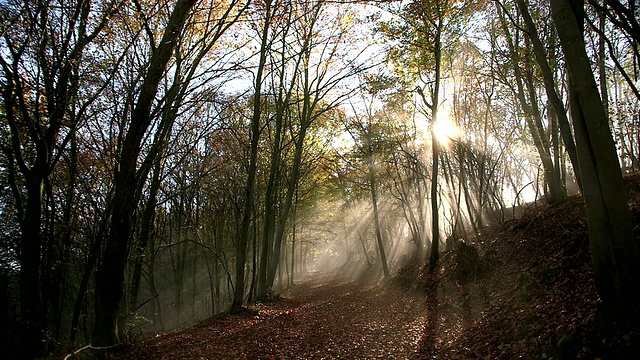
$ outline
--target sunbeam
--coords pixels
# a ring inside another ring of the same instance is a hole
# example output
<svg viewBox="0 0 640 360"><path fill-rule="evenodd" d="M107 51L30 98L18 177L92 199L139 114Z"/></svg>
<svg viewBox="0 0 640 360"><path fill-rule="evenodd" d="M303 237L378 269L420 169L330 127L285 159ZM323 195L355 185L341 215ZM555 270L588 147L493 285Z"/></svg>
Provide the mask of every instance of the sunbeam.
<svg viewBox="0 0 640 360"><path fill-rule="evenodd" d="M433 125L433 132L435 136L437 141L444 147L448 149L452 143L463 138L463 133L461 129L452 121L447 110L443 109L439 111L439 115Z"/></svg>

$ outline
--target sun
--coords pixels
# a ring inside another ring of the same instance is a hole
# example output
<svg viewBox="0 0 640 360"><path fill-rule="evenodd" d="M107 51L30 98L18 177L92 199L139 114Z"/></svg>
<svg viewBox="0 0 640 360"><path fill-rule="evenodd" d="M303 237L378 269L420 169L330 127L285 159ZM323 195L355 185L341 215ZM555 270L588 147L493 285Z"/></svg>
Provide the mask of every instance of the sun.
<svg viewBox="0 0 640 360"><path fill-rule="evenodd" d="M449 148L454 141L461 139L463 134L461 130L455 123L451 121L450 117L446 113L442 116L438 116L433 126L433 133L438 143L444 147Z"/></svg>

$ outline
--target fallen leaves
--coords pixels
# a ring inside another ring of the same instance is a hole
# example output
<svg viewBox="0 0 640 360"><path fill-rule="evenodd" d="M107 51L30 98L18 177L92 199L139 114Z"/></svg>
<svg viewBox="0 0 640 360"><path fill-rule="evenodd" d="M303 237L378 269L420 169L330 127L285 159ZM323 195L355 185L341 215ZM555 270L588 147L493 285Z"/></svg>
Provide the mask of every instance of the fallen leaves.
<svg viewBox="0 0 640 360"><path fill-rule="evenodd" d="M168 359L172 358L191 359L273 359L377 358L390 359L411 357L416 351L416 344L425 325L420 320L425 310L424 302L415 293L385 284L344 280L337 283L321 286L311 283L300 286L295 296L288 298L284 297L278 302L251 306L245 311L238 314L218 317L191 328L161 335L127 347L113 356L117 359Z"/></svg>

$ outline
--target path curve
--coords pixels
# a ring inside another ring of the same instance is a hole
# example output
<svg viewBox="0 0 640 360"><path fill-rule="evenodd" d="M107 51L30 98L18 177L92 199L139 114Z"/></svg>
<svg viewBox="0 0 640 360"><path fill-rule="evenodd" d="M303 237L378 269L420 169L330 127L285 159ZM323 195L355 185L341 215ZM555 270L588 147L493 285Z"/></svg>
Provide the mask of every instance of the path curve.
<svg viewBox="0 0 640 360"><path fill-rule="evenodd" d="M297 287L292 296L283 297L277 302L252 306L249 310L236 315L212 318L193 327L160 335L127 347L117 354L116 359L333 359L399 359L416 358L425 336L427 317L425 299L398 286L363 280L328 279L326 275L318 274L314 281L307 281Z"/></svg>

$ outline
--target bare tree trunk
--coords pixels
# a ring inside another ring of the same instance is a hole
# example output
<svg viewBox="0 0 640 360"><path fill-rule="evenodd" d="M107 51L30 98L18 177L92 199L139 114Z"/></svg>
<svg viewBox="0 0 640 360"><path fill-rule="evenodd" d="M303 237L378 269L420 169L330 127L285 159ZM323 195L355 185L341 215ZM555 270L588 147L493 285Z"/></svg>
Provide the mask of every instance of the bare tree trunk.
<svg viewBox="0 0 640 360"><path fill-rule="evenodd" d="M298 190L296 189L295 201L292 216L292 234L291 257L291 272L289 288L291 289L294 287L295 267L295 252L296 244L297 216L298 194Z"/></svg>
<svg viewBox="0 0 640 360"><path fill-rule="evenodd" d="M389 272L386 256L383 239L381 233L379 215L378 204L377 183L376 185L377 179L373 163L372 157L370 155L369 160L369 167L370 189L371 194L372 198L374 218L374 222L376 238L380 257L382 264L384 276L388 277L390 273Z"/></svg>
<svg viewBox="0 0 640 360"><path fill-rule="evenodd" d="M304 119L305 113L303 111L303 118L301 122L295 149L292 169L289 177L289 181L286 198L282 208L276 234L274 241L274 247L272 256L270 262L267 277L267 287L271 287L273 283L280 258L281 247L284 237L285 230L293 200L298 184L300 166L302 159L306 132L310 124L310 119ZM311 118L309 101L308 93L303 102L308 103L304 107Z"/></svg>
<svg viewBox="0 0 640 360"><path fill-rule="evenodd" d="M234 290L234 296L230 311L235 312L241 308L243 303L245 290L245 271L247 246L249 241L249 234L251 226L251 216L253 212L255 187L255 180L257 168L257 163L258 147L260 132L260 123L262 112L262 89L263 75L268 51L267 46L268 42L269 26L272 17L271 0L265 0L266 11L261 36L260 58L255 79L255 89L253 100L253 115L251 120L250 139L250 154L248 172L248 177L245 190L243 213L238 237L236 253L236 282Z"/></svg>
<svg viewBox="0 0 640 360"><path fill-rule="evenodd" d="M141 86L137 104L133 110L128 132L125 136L114 181L115 187L113 201L115 205L112 212L110 230L103 256L102 262L98 269L96 280L96 315L91 344L98 347L108 347L120 342L120 329L118 329L118 319L123 292L124 274L131 237L131 219L139 197L138 193L137 164L142 140L151 122L151 108L161 80L191 9L198 0L178 0L174 8L160 43L152 54L144 81Z"/></svg>
<svg viewBox="0 0 640 360"><path fill-rule="evenodd" d="M286 39L292 24L291 19L293 12L291 9L286 12L286 23L282 25L281 43L282 49L280 52L277 64L279 68L278 93L275 102L275 128L270 165L269 176L265 196L265 211L263 229L263 239L256 291L256 298L259 299L265 297L267 290L267 286L269 256L273 250L274 239L277 216L275 209L276 199L280 184L278 180L281 171L282 153L283 149L282 140L282 133L285 121L285 117L296 82L301 56L297 57L293 73L293 77L289 85L286 84L287 77L285 76L289 60L286 48L289 45Z"/></svg>
<svg viewBox="0 0 640 360"><path fill-rule="evenodd" d="M432 223L432 240L429 261L431 270L435 269L436 264L439 259L439 248L440 238L439 217L438 194L438 172L440 152L440 146L434 129L434 125L438 117L440 84L441 74L441 56L442 46L441 42L442 20L440 17L437 27L434 47L435 65L434 71L435 75L431 99L432 129L432 158L431 197Z"/></svg>
<svg viewBox="0 0 640 360"><path fill-rule="evenodd" d="M608 121L586 52L581 28L583 23L583 2L568 0L551 0L552 15L564 50L570 78L572 115L576 136L579 164L583 182L583 194L586 204L590 243L597 289L607 310L618 315L627 314L638 306L640 298L640 250L635 239L622 175Z"/></svg>
<svg viewBox="0 0 640 360"><path fill-rule="evenodd" d="M440 236L439 221L438 198L438 174L440 150L440 145L438 142L435 132L432 132L432 154L433 158L431 184L431 198L432 220L432 238L431 249L429 258L430 264L430 268L434 269L439 259L439 248ZM437 115L437 108L434 108L433 114Z"/></svg>

